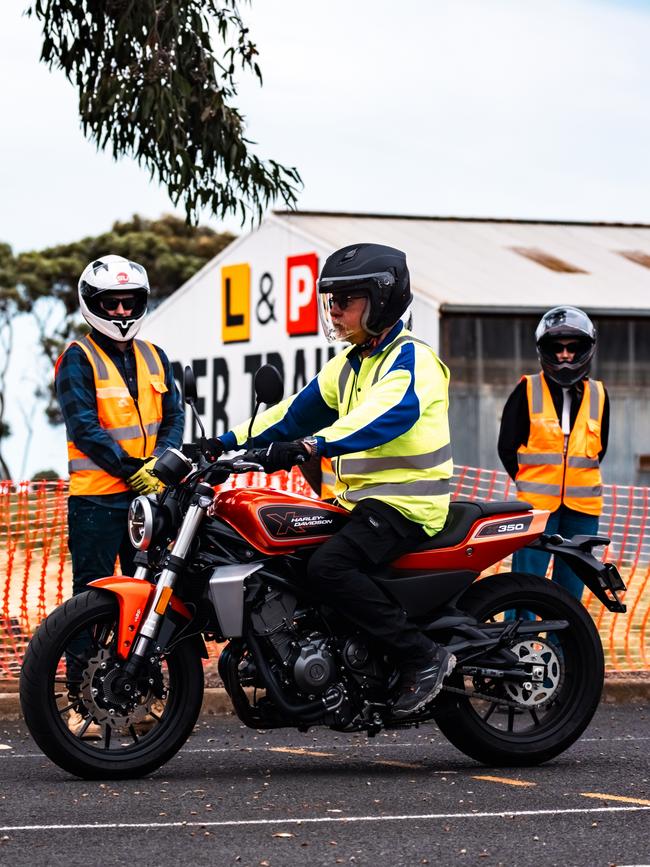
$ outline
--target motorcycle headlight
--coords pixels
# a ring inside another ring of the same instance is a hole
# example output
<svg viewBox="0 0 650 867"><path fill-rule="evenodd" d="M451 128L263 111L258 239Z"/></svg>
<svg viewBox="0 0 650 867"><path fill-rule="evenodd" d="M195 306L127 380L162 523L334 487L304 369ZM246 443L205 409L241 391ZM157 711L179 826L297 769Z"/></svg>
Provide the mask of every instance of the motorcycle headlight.
<svg viewBox="0 0 650 867"><path fill-rule="evenodd" d="M154 517L152 503L146 496L138 496L132 502L129 509L127 526L129 538L133 547L139 550L147 550L152 540L154 531Z"/></svg>

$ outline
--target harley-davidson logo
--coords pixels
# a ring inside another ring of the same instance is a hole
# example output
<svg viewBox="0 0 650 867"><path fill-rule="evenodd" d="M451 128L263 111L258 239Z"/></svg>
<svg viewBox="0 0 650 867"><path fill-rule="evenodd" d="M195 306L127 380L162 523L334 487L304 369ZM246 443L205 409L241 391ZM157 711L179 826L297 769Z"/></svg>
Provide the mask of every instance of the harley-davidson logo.
<svg viewBox="0 0 650 867"><path fill-rule="evenodd" d="M327 535L335 531L340 523L338 515L323 510L309 509L284 509L280 507L271 507L260 510L260 517L267 531L274 537L309 536L318 536Z"/></svg>
<svg viewBox="0 0 650 867"><path fill-rule="evenodd" d="M291 531L303 534L313 529L325 529L333 526L333 519L322 515L297 515L295 511L283 513L265 513L265 519L272 521L275 525L273 531L275 535L285 535Z"/></svg>

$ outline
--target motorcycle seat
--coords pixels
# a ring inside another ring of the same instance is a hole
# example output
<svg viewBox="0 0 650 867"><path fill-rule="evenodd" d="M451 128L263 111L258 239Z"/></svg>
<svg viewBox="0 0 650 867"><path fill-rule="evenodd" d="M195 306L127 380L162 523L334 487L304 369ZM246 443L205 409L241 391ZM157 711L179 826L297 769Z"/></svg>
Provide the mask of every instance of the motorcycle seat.
<svg viewBox="0 0 650 867"><path fill-rule="evenodd" d="M453 547L462 543L474 523L481 518L504 514L512 514L530 511L533 507L528 503L518 500L495 502L455 500L451 502L447 519L443 528L440 532L417 547L415 550L430 550Z"/></svg>

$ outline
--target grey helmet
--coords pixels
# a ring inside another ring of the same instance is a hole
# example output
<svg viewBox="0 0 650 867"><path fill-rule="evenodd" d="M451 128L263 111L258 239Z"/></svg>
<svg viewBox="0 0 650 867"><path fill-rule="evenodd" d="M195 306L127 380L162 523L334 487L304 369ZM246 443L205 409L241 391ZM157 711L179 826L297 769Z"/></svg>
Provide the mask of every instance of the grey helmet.
<svg viewBox="0 0 650 867"><path fill-rule="evenodd" d="M546 312L538 324L535 334L538 357L545 375L564 388L570 387L588 375L592 359L596 346L596 330L591 320L584 311L572 306L558 306ZM557 348L553 344L558 338L575 339L576 350L572 361L557 361Z"/></svg>

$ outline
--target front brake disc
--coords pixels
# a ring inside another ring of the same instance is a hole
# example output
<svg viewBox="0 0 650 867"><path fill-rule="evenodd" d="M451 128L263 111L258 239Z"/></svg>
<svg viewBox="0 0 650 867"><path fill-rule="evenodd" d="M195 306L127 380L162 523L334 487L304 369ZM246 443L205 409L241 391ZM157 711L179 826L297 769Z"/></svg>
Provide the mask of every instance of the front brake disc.
<svg viewBox="0 0 650 867"><path fill-rule="evenodd" d="M148 690L146 695L140 695L124 701L123 697L115 694L112 690L112 682L120 673L120 665L108 649L102 647L97 654L89 659L84 670L81 685L81 699L90 716L101 726L107 725L113 729L126 728L142 721L149 713L156 697L152 690Z"/></svg>

